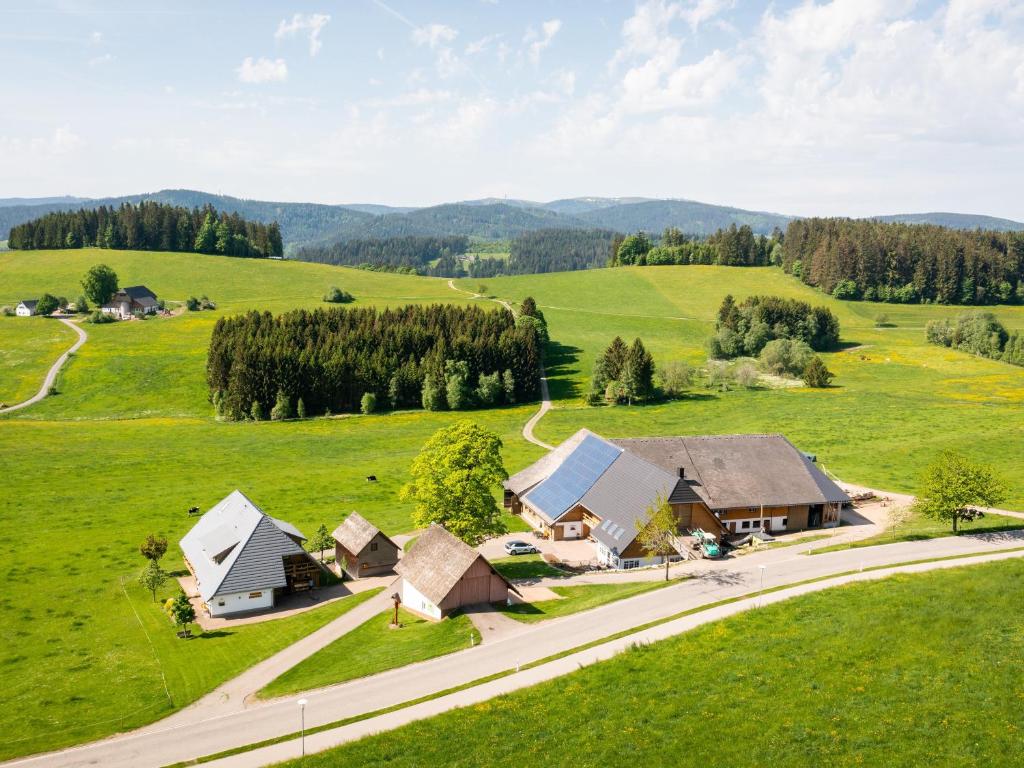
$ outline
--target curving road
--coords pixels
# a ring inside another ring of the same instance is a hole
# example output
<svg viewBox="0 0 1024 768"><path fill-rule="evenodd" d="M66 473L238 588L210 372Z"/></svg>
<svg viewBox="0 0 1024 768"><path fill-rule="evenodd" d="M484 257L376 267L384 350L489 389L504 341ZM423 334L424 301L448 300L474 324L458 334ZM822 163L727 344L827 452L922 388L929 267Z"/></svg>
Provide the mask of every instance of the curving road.
<svg viewBox="0 0 1024 768"><path fill-rule="evenodd" d="M996 534L981 534L892 544L806 556L788 547L748 556L738 561L694 561L681 569L693 577L668 587L594 609L534 625L521 633L451 654L351 682L306 693L305 726L316 726L400 704L558 654L630 629L731 598L746 598L740 603L712 608L708 612L673 620L636 634L590 648L509 676L355 724L325 731L307 740L307 749L320 749L375 731L379 731L575 670L581 665L607 658L618 649L638 640L653 640L686 631L700 621L713 620L761 601L767 603L813 590L903 571L918 571L1024 555L1024 531ZM4 765L125 768L156 768L298 731L298 695L251 704L242 711L222 710L222 714L197 709L139 731L63 751L17 760ZM299 754L295 740L228 758L223 765L262 765ZM761 586L791 588L761 597L756 595ZM913 563L929 558L959 558L941 562Z"/></svg>
<svg viewBox="0 0 1024 768"><path fill-rule="evenodd" d="M63 323L73 330L79 336L74 344L58 358L48 371L41 387L35 395L25 401L6 407L0 408L0 414L15 411L32 405L44 399L55 382L60 371L70 355L77 351L85 342L88 338L86 333L79 325L64 318L57 318Z"/></svg>

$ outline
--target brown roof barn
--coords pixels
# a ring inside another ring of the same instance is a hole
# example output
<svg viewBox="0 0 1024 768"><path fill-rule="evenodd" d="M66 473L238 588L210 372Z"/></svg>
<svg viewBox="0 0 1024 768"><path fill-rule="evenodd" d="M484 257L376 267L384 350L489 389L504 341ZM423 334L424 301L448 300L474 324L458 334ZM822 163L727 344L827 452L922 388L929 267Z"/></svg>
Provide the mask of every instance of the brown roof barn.
<svg viewBox="0 0 1024 768"><path fill-rule="evenodd" d="M404 608L432 619L441 619L462 606L507 601L510 590L518 594L518 590L506 579L479 553L438 525L432 524L428 530L418 538L395 569L402 576L400 592Z"/></svg>
<svg viewBox="0 0 1024 768"><path fill-rule="evenodd" d="M334 531L336 561L339 567L352 578L357 579L363 577L391 572L399 560L399 546L375 526L356 512L352 512Z"/></svg>

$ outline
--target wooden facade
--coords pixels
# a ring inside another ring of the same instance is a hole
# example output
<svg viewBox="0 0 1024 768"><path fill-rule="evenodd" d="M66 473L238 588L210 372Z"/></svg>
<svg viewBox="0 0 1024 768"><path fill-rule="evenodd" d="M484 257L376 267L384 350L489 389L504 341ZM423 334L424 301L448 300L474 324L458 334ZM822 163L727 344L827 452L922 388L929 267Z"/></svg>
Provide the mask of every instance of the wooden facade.
<svg viewBox="0 0 1024 768"><path fill-rule="evenodd" d="M392 572L399 559L399 548L391 539L379 531L358 553L351 552L340 543L336 541L335 549L336 561L339 567L347 574L354 579L384 574Z"/></svg>
<svg viewBox="0 0 1024 768"><path fill-rule="evenodd" d="M471 605L504 602L508 599L508 583L493 571L492 567L481 555L472 564L438 606L444 616L461 607Z"/></svg>

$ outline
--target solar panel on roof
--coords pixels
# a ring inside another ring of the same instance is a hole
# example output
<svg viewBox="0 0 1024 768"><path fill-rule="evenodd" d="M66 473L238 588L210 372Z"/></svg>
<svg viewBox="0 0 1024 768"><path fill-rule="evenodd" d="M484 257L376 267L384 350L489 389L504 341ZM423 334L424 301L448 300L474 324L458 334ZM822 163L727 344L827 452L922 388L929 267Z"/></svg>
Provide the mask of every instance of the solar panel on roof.
<svg viewBox="0 0 1024 768"><path fill-rule="evenodd" d="M553 520L557 519L572 507L615 460L621 453L620 449L594 436L587 436L552 474L524 497L531 505Z"/></svg>

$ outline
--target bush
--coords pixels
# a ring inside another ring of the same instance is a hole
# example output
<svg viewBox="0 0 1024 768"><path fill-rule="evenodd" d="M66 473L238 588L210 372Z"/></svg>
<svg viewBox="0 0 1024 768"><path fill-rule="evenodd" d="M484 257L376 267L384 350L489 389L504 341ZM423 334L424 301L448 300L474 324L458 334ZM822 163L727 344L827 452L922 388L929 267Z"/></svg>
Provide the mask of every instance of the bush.
<svg viewBox="0 0 1024 768"><path fill-rule="evenodd" d="M254 400L251 405L250 414L254 421L259 421L266 420L266 414L265 409L260 401Z"/></svg>
<svg viewBox="0 0 1024 768"><path fill-rule="evenodd" d="M503 389L500 375L497 371L491 374L480 374L475 394L478 401L482 406L492 406L500 403L503 395Z"/></svg>
<svg viewBox="0 0 1024 768"><path fill-rule="evenodd" d="M7 317L15 316L15 309L8 305L4 305L6 306L0 307L0 314Z"/></svg>
<svg viewBox="0 0 1024 768"><path fill-rule="evenodd" d="M354 301L354 296L346 291L334 286L323 297L323 301L331 303L350 303Z"/></svg>
<svg viewBox="0 0 1024 768"><path fill-rule="evenodd" d="M95 324L106 324L116 322L117 318L115 315L106 313L99 310L94 310L89 318L89 322Z"/></svg>
<svg viewBox="0 0 1024 768"><path fill-rule="evenodd" d="M788 374L800 377L813 356L812 348L803 341L787 339L776 339L765 345L759 358L759 363L763 371L777 375Z"/></svg>
<svg viewBox="0 0 1024 768"><path fill-rule="evenodd" d="M76 312L80 314L85 314L89 312L90 308L87 299L83 294L76 299L75 306Z"/></svg>
<svg viewBox="0 0 1024 768"><path fill-rule="evenodd" d="M186 308L189 311L198 311L200 308L200 304L199 299L191 295L185 302Z"/></svg>
<svg viewBox="0 0 1024 768"><path fill-rule="evenodd" d="M367 392L363 394L360 403L360 411L364 414L373 414L377 409L377 399L375 394L371 392Z"/></svg>
<svg viewBox="0 0 1024 768"><path fill-rule="evenodd" d="M729 364L719 360L709 360L707 366L706 387L714 389L718 389L724 392L729 390L733 380L733 375L731 370Z"/></svg>
<svg viewBox="0 0 1024 768"><path fill-rule="evenodd" d="M300 397L297 402L297 416L299 419L303 419L307 418L307 413L305 405L304 400Z"/></svg>
<svg viewBox="0 0 1024 768"><path fill-rule="evenodd" d="M829 386L833 375L827 368L821 358L815 355L807 365L803 373L803 378L804 382L808 387L817 388L825 388Z"/></svg>
<svg viewBox="0 0 1024 768"><path fill-rule="evenodd" d="M671 361L658 368L656 374L661 391L665 397L679 397L692 385L693 377L693 368L685 362L677 361Z"/></svg>
<svg viewBox="0 0 1024 768"><path fill-rule="evenodd" d="M51 294L46 293L38 300L35 311L37 315L46 316L50 315L60 307L59 299Z"/></svg>
<svg viewBox="0 0 1024 768"><path fill-rule="evenodd" d="M754 387L758 379L758 373L756 367L752 364L748 362L744 362L737 366L733 374L736 382L740 386L747 389Z"/></svg>
<svg viewBox="0 0 1024 768"><path fill-rule="evenodd" d="M275 404L271 410L271 419L276 421L289 419L293 416L291 399L283 390L279 390L277 396Z"/></svg>
<svg viewBox="0 0 1024 768"><path fill-rule="evenodd" d="M833 298L844 300L855 300L859 298L860 292L856 282L851 279L843 279L836 284L832 292Z"/></svg>
<svg viewBox="0 0 1024 768"><path fill-rule="evenodd" d="M891 322L888 315L884 313L879 313L881 314L876 315L874 323L876 328L886 328L895 327L895 324Z"/></svg>

